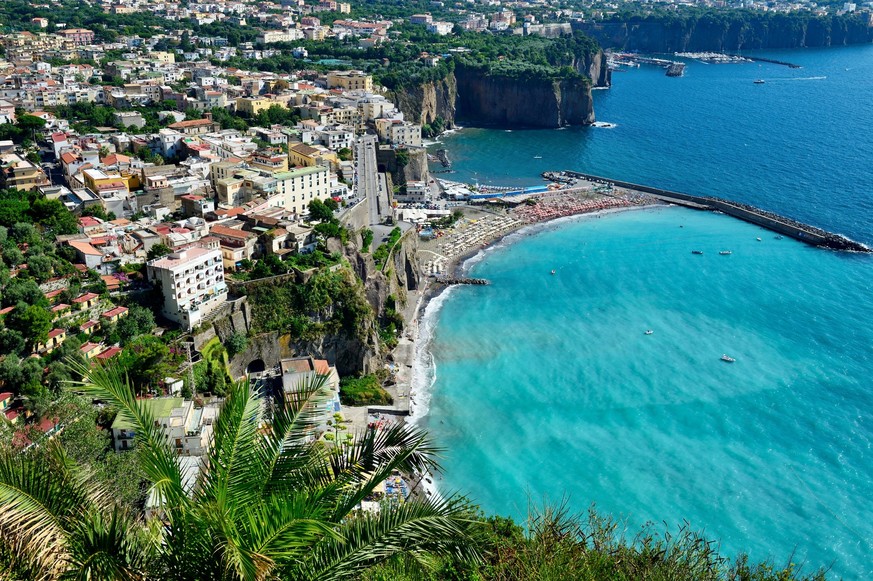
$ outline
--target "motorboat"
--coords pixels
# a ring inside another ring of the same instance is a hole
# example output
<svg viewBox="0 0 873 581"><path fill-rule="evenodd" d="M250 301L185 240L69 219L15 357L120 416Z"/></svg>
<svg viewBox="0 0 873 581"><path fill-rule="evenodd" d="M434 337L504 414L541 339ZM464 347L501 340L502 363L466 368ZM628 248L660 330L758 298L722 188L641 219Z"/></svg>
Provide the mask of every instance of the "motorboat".
<svg viewBox="0 0 873 581"><path fill-rule="evenodd" d="M537 155L532 158L534 159L542 159L542 156L541 155Z"/></svg>
<svg viewBox="0 0 873 581"><path fill-rule="evenodd" d="M754 84L763 84L766 82L762 79L756 79L754 82Z"/></svg>
<svg viewBox="0 0 873 581"><path fill-rule="evenodd" d="M723 354L720 359L725 362L731 363L735 362L735 359L731 357L726 354Z"/></svg>
<svg viewBox="0 0 873 581"><path fill-rule="evenodd" d="M761 241L763 240L759 237L757 237L756 239L757 241Z"/></svg>
<svg viewBox="0 0 873 581"><path fill-rule="evenodd" d="M703 251L701 250L692 250L692 252L690 253L697 255L702 255L703 253Z"/></svg>
<svg viewBox="0 0 873 581"><path fill-rule="evenodd" d="M551 275L555 275L556 274L556 270L552 269L554 270L551 270Z"/></svg>
<svg viewBox="0 0 873 581"><path fill-rule="evenodd" d="M649 329L650 330L646 330L644 334L647 335L651 335L653 334L653 330Z"/></svg>
<svg viewBox="0 0 873 581"><path fill-rule="evenodd" d="M719 252L720 255L730 255L733 253L729 250L724 250Z"/></svg>

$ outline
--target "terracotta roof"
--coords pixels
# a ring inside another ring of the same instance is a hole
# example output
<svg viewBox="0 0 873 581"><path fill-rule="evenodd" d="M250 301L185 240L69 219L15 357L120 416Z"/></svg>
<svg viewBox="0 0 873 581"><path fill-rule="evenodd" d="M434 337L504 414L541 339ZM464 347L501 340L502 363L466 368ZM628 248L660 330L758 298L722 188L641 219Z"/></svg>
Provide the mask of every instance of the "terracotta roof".
<svg viewBox="0 0 873 581"><path fill-rule="evenodd" d="M51 312L59 312L64 310L70 308L71 305L65 303L61 303L51 308Z"/></svg>
<svg viewBox="0 0 873 581"><path fill-rule="evenodd" d="M89 320L80 325L80 330L84 331L96 326L99 325L99 322L94 320Z"/></svg>
<svg viewBox="0 0 873 581"><path fill-rule="evenodd" d="M122 351L120 347L111 347L97 355L97 358L103 360L109 359Z"/></svg>
<svg viewBox="0 0 873 581"><path fill-rule="evenodd" d="M220 237L233 238L239 240L246 240L254 236L253 233L227 227L220 225L213 225L209 232L212 234Z"/></svg>
<svg viewBox="0 0 873 581"><path fill-rule="evenodd" d="M13 397L13 393L9 392L2 392L4 393L0 393L0 402L8 400L12 398Z"/></svg>
<svg viewBox="0 0 873 581"><path fill-rule="evenodd" d="M176 129L192 127L198 127L208 125L212 125L214 122L208 119L200 119L196 120L188 120L174 123L168 126L171 129Z"/></svg>
<svg viewBox="0 0 873 581"><path fill-rule="evenodd" d="M99 297L99 294L89 292L79 296L80 297L74 298L72 302L78 304L86 302L94 299Z"/></svg>
<svg viewBox="0 0 873 581"><path fill-rule="evenodd" d="M103 313L102 316L107 318L111 318L115 316L119 315L128 311L127 307L120 306Z"/></svg>
<svg viewBox="0 0 873 581"><path fill-rule="evenodd" d="M50 300L51 299L57 296L62 293L64 289L60 289L52 291L45 293L44 294L45 298Z"/></svg>
<svg viewBox="0 0 873 581"><path fill-rule="evenodd" d="M2 309L0 309L0 315L4 315L7 314L13 310L14 310L15 307L13 306L9 306Z"/></svg>
<svg viewBox="0 0 873 581"><path fill-rule="evenodd" d="M78 160L77 156L70 152L66 152L61 155L61 158L62 162L68 164L73 163Z"/></svg>
<svg viewBox="0 0 873 581"><path fill-rule="evenodd" d="M69 241L68 244L75 249L80 252L86 255L97 256L102 256L102 253L92 246L90 243L81 241Z"/></svg>
<svg viewBox="0 0 873 581"><path fill-rule="evenodd" d="M48 338L51 339L65 333L65 329L56 329L58 328L51 330L48 334Z"/></svg>
<svg viewBox="0 0 873 581"><path fill-rule="evenodd" d="M100 347L100 344L92 342L87 342L80 348L80 352L85 353L87 353L98 347Z"/></svg>

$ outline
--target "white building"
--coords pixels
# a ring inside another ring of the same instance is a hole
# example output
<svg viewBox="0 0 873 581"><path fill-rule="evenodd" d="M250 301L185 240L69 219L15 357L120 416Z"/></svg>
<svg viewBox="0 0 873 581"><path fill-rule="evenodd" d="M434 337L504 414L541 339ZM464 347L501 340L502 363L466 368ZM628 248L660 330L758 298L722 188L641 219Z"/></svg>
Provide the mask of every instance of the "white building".
<svg viewBox="0 0 873 581"><path fill-rule="evenodd" d="M375 122L376 131L380 139L392 145L401 145L418 147L422 147L421 126L409 122L390 119L376 119Z"/></svg>
<svg viewBox="0 0 873 581"><path fill-rule="evenodd" d="M426 25L426 27L428 32L433 33L440 35L447 35L451 33L453 29L454 24L450 22L440 21L435 21Z"/></svg>
<svg viewBox="0 0 873 581"><path fill-rule="evenodd" d="M397 201L408 203L424 203L430 201L430 192L427 184L422 181L408 181L405 185L405 195L402 189L396 196Z"/></svg>
<svg viewBox="0 0 873 581"><path fill-rule="evenodd" d="M148 278L155 284L159 284L164 297L163 315L178 323L187 330L193 329L210 313L226 300L228 290L225 282L221 251L215 244L212 248L200 246L191 247L151 261L147 265Z"/></svg>
<svg viewBox="0 0 873 581"><path fill-rule="evenodd" d="M300 216L308 213L308 205L313 199L326 200L330 195L330 180L329 169L324 166L314 166L294 169L286 172L277 172L273 176L277 181L277 193L283 196L285 209Z"/></svg>
<svg viewBox="0 0 873 581"><path fill-rule="evenodd" d="M202 456L207 452L212 442L213 424L218 415L218 408L213 406L196 408L193 402L177 398L157 398L143 401L149 407L155 422L161 426L169 442L181 456ZM134 425L123 420L119 414L111 426L115 450L119 452L133 448L135 433Z"/></svg>

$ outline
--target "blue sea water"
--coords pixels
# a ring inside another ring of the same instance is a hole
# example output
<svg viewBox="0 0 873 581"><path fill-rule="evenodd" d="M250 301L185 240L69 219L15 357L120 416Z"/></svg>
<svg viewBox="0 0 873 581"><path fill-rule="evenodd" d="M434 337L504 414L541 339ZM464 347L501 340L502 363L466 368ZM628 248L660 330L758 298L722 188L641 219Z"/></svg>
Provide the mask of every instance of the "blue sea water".
<svg viewBox="0 0 873 581"><path fill-rule="evenodd" d="M873 389L873 259L814 249L724 216L671 207L559 221L514 237L483 255L470 272L493 281L491 286L456 288L429 304L425 328L434 328L429 345L436 373L424 424L447 450L440 488L470 494L488 511L524 518L530 500L568 498L580 513L595 502L599 510L626 518L632 533L649 520L674 529L685 520L718 540L729 555L746 550L755 559L805 560L807 571L825 565L848 580L873 577ZM798 71L772 65L689 65L686 78L668 79L659 68L615 74L613 89L596 93L597 118L618 124L617 128L550 131L465 130L443 139L458 172L452 178L476 177L484 182L536 184L540 170L573 169L686 191L739 199L873 243L873 234L873 47L769 53L804 66ZM732 365L719 360L723 352L737 359Z"/></svg>

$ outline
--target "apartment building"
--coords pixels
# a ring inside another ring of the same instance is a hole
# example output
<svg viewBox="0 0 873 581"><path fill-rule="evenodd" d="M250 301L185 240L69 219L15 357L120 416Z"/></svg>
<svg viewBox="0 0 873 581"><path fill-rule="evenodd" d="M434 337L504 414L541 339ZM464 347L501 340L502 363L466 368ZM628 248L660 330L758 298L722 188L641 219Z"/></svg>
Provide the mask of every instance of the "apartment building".
<svg viewBox="0 0 873 581"><path fill-rule="evenodd" d="M156 398L143 401L143 405L148 406L155 422L161 426L169 442L181 456L202 456L207 452L212 442L214 421L218 418L219 408L215 406L195 407L194 402L180 398ZM111 426L115 450L118 452L134 448L135 426L125 420L119 415Z"/></svg>
<svg viewBox="0 0 873 581"><path fill-rule="evenodd" d="M41 168L15 154L10 153L8 154L0 155L0 187L7 189L16 189L29 192L34 191L42 187L50 185L50 182Z"/></svg>
<svg viewBox="0 0 873 581"><path fill-rule="evenodd" d="M165 257L150 261L147 265L148 280L160 285L164 300L162 312L167 318L178 323L187 330L193 329L210 313L226 300L228 291L225 281L222 254L215 243L208 246L194 246L173 253Z"/></svg>
<svg viewBox="0 0 873 581"><path fill-rule="evenodd" d="M398 120L390 119L376 119L375 122L376 131L380 139L392 145L421 147L422 143L421 132L421 126L416 124Z"/></svg>
<svg viewBox="0 0 873 581"><path fill-rule="evenodd" d="M277 193L283 197L285 209L299 216L308 214L308 205L313 199L326 200L330 195L330 177L328 168L324 166L315 166L294 169L287 172L280 172L273 175L277 181Z"/></svg>
<svg viewBox="0 0 873 581"><path fill-rule="evenodd" d="M368 92L372 92L373 88L372 76L359 71L340 71L338 72L332 72L327 75L327 80L328 88L338 88L346 91L359 90Z"/></svg>

